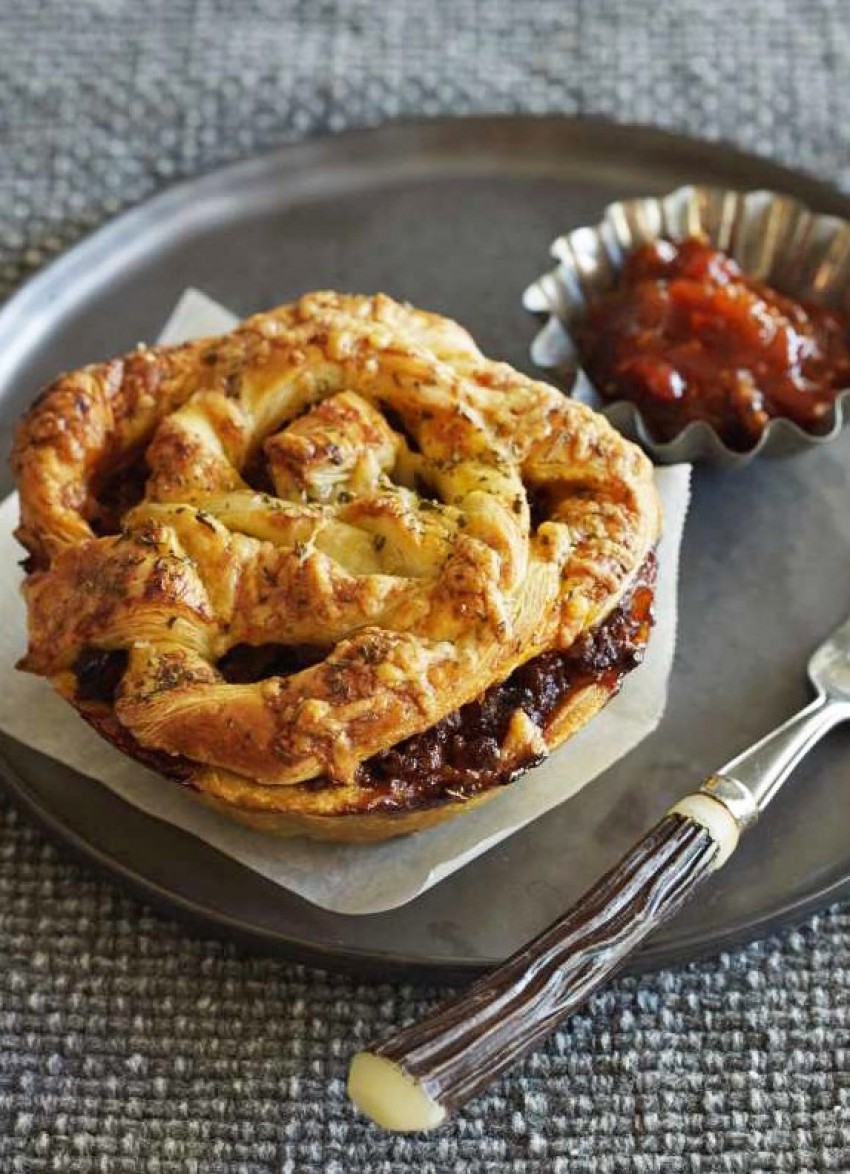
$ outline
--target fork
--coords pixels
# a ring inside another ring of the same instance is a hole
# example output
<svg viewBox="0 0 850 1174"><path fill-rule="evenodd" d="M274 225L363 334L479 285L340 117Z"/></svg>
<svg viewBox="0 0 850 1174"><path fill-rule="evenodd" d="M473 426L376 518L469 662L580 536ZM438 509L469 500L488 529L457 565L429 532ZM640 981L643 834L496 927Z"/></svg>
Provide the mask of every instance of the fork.
<svg viewBox="0 0 850 1174"><path fill-rule="evenodd" d="M347 1089L352 1100L381 1127L401 1132L434 1129L544 1038L598 988L655 929L677 912L711 874L727 862L737 846L741 833L753 825L801 759L835 725L850 718L850 618L817 648L808 662L808 674L816 695L809 705L706 779L697 790L676 802L658 823L562 917L505 962L423 1020L353 1057Z"/></svg>

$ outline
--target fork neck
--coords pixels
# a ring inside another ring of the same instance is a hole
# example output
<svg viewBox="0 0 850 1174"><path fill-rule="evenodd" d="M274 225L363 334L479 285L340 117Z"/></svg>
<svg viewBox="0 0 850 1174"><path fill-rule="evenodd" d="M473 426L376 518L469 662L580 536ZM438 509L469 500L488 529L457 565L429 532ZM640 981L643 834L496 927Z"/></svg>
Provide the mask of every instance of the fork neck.
<svg viewBox="0 0 850 1174"><path fill-rule="evenodd" d="M834 726L850 718L850 701L838 700L821 694L808 705L760 741L725 765L717 774L716 778L732 780L746 791L752 800L756 813L762 812L806 753ZM752 822L753 814L747 822Z"/></svg>

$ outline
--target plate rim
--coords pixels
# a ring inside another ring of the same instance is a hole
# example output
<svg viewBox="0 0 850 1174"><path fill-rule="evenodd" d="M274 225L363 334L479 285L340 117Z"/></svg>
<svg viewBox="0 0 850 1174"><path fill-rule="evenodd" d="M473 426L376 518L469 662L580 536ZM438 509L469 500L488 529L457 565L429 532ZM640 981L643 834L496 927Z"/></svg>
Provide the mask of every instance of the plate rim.
<svg viewBox="0 0 850 1174"><path fill-rule="evenodd" d="M365 142L389 161L396 142L410 155L418 155L429 140L466 134L474 126L483 137L532 129L544 136L578 134L595 129L620 141L633 134L654 148L709 152L713 161L730 164L744 172L757 166L780 190L785 186L841 215L850 216L850 197L829 181L718 139L702 139L648 124L616 122L603 116L578 117L519 113L409 118L293 140L181 179L120 209L22 282L0 308L0 383L5 384L15 367L15 348L6 346L19 321L25 322L33 302L82 262L89 263L91 252L109 248L140 223L148 229L167 216L170 205L181 205L189 193L202 197L218 187L294 163L333 143L344 156ZM490 961L464 957L447 962L336 945L329 946L244 923L194 898L167 888L127 864L68 824L41 801L0 748L0 781L15 807L26 812L52 839L153 906L204 933L219 936L308 965L378 977L396 976L433 981L468 980L489 968ZM721 930L681 935L673 943L649 941L626 969L633 973L713 957L725 949L759 939L779 929L794 926L850 891L850 870L845 876L835 879L764 914L730 922ZM159 823L166 823L127 804L135 813ZM484 138L479 149L486 154Z"/></svg>
<svg viewBox="0 0 850 1174"><path fill-rule="evenodd" d="M188 192L203 193L240 177L248 179L252 172L262 173L281 163L292 162L332 142L340 150L354 154L359 143L380 147L399 137L404 142L417 135L439 139L474 126L483 140L489 135L533 129L544 136L548 133L577 134L594 129L621 141L637 135L649 147L707 151L744 171L755 164L772 174L776 186L791 185L804 199L827 204L829 209L850 218L850 199L836 185L801 169L792 168L757 152L745 150L723 139L703 139L646 123L619 122L602 115L573 116L530 113L484 114L456 116L414 117L294 139L167 184L162 189L128 203L102 223L80 236L75 242L24 280L0 306L0 384L5 383L7 370L14 367L14 354L26 341L16 339L16 319L25 317L29 303L37 298L43 286L62 279L89 251L110 245L138 220L156 220L172 203L180 205ZM468 171L472 150L464 158L462 169ZM85 279L84 268L78 277Z"/></svg>
<svg viewBox="0 0 850 1174"><path fill-rule="evenodd" d="M428 982L470 981L491 969L491 963L470 957L446 962L426 961L422 957L337 946L331 948L301 938L248 925L195 899L168 889L132 867L67 824L31 792L25 780L0 749L0 786L17 811L23 811L57 845L157 910L195 931L301 964L380 979L390 977ZM713 959L729 948L750 946L777 931L797 928L812 914L823 910L850 891L850 875L833 881L765 916L735 921L709 938L694 932L673 944L654 945L652 938L626 962L620 973L638 975L672 966ZM109 792L144 820L168 824L134 806L115 793ZM248 867L228 857L231 866L252 873ZM211 845L204 845L211 854L224 855ZM190 837L190 832L168 825Z"/></svg>

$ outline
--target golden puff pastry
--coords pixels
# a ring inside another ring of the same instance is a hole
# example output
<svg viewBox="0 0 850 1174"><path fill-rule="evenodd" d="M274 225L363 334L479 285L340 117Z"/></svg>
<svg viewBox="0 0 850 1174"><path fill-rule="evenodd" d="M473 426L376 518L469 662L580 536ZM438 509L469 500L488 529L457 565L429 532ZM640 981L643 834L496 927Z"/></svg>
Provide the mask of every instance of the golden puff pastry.
<svg viewBox="0 0 850 1174"><path fill-rule="evenodd" d="M142 348L123 358L65 375L45 391L19 426L12 459L22 499L19 539L28 550L29 647L20 667L45 676L106 738L164 774L180 778L221 811L260 829L346 840L380 839L432 825L487 798L580 727L608 700L641 652L651 621L653 555L661 518L650 463L599 416L550 387L485 358L456 323L388 299L322 292L247 320L231 334L176 347Z"/></svg>

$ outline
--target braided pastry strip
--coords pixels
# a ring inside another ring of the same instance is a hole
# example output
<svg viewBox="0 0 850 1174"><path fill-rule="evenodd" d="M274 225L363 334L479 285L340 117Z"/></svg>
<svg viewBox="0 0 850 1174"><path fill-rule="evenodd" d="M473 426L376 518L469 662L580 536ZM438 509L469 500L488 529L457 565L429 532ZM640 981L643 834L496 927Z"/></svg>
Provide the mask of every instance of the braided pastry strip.
<svg viewBox="0 0 850 1174"><path fill-rule="evenodd" d="M349 788L361 761L436 722L543 650L566 647L613 609L658 537L659 511L648 460L589 409L505 366L485 359L459 325L387 299L318 293L247 321L230 335L174 348L148 349L62 377L35 404L17 432L13 463L21 491L20 539L30 552L32 571L25 585L31 636L23 667L46 676L73 700L75 661L85 649L125 650L129 659L114 702L114 715L140 746L192 761L197 782L243 791L249 779L274 789L322 776ZM324 659L303 671L246 684L228 683L217 665L233 647L271 643L319 647ZM102 488L113 472L143 451L149 472L143 500L124 511L117 533L103 533ZM249 483L260 456L265 459L274 492L260 492Z"/></svg>

